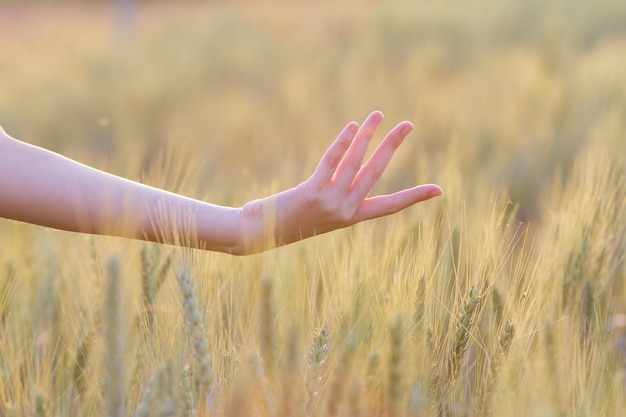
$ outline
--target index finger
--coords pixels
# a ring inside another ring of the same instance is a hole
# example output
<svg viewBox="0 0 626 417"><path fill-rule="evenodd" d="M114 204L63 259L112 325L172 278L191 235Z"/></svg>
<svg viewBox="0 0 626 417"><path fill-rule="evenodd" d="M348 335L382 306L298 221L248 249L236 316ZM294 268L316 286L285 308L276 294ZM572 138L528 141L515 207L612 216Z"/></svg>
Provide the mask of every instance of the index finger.
<svg viewBox="0 0 626 417"><path fill-rule="evenodd" d="M343 129L335 140L330 146L325 153L317 167L313 175L314 181L319 181L320 185L324 185L330 182L338 167L359 129L358 123L354 122L350 122Z"/></svg>

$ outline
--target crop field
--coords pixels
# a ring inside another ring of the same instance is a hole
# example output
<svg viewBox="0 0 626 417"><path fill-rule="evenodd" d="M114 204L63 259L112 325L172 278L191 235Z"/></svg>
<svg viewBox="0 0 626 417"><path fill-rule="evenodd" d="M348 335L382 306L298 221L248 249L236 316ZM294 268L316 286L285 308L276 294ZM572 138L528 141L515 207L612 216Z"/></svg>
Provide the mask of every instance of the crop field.
<svg viewBox="0 0 626 417"><path fill-rule="evenodd" d="M220 205L236 206L296 185L310 176L326 148L348 121L361 121L376 108L387 116L374 142L401 120L411 120L415 126L373 192L384 195L420 183L439 183L445 195L390 216L256 255L241 257L126 239L63 232L0 219L0 416L392 416L626 416L626 7L621 1L482 1L346 1L141 2L136 8L117 2L0 1L0 125L10 135L112 173Z"/></svg>

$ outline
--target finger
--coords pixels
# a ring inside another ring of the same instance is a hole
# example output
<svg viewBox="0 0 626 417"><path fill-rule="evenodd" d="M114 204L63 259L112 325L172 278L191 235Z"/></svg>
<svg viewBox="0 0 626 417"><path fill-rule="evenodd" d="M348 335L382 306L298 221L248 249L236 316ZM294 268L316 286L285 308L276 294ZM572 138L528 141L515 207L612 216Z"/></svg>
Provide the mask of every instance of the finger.
<svg viewBox="0 0 626 417"><path fill-rule="evenodd" d="M385 195L369 198L363 201L355 213L353 219L353 223L385 216L398 212L414 204L442 195L443 191L438 185L432 184L418 186L389 195Z"/></svg>
<svg viewBox="0 0 626 417"><path fill-rule="evenodd" d="M374 152L367 162L357 174L352 184L352 188L348 196L349 203L358 204L369 194L376 183L383 174L395 152L408 134L412 131L413 127L410 122L402 122L390 131Z"/></svg>
<svg viewBox="0 0 626 417"><path fill-rule="evenodd" d="M357 174L361 168L367 149L372 138L383 118L383 114L379 111L375 111L366 118L347 151L344 157L339 164L333 178L333 183L342 189L348 190Z"/></svg>
<svg viewBox="0 0 626 417"><path fill-rule="evenodd" d="M359 125L355 122L351 122L346 125L335 140L330 146L325 153L317 167L313 175L314 179L323 185L328 184L331 180L350 145L359 129Z"/></svg>

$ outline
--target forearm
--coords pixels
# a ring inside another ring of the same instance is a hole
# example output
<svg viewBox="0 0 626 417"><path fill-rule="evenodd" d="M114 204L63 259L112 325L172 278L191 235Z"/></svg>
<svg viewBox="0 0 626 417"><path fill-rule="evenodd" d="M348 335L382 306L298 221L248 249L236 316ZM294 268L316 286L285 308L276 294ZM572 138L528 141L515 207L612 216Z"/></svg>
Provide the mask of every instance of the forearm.
<svg viewBox="0 0 626 417"><path fill-rule="evenodd" d="M181 196L112 175L81 164L59 155L5 136L0 133L0 217L8 218L63 230L110 235L192 246L230 253L241 253L244 249L240 209L218 206Z"/></svg>

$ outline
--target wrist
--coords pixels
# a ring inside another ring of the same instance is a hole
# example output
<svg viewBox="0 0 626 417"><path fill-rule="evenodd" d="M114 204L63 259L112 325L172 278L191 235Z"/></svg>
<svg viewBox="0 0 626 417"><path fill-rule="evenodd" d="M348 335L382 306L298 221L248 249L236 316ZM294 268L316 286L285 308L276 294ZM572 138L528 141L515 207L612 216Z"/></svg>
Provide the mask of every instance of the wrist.
<svg viewBox="0 0 626 417"><path fill-rule="evenodd" d="M265 198L251 201L247 203L239 209L241 238L242 242L242 254L250 254L262 252L276 247L278 244L276 240L276 196L271 196Z"/></svg>
<svg viewBox="0 0 626 417"><path fill-rule="evenodd" d="M242 209L238 208L217 206L206 203L203 203L201 208L197 212L195 217L197 236L197 247L201 249L226 253L234 255L243 255L247 253L245 246L244 237L242 231Z"/></svg>

